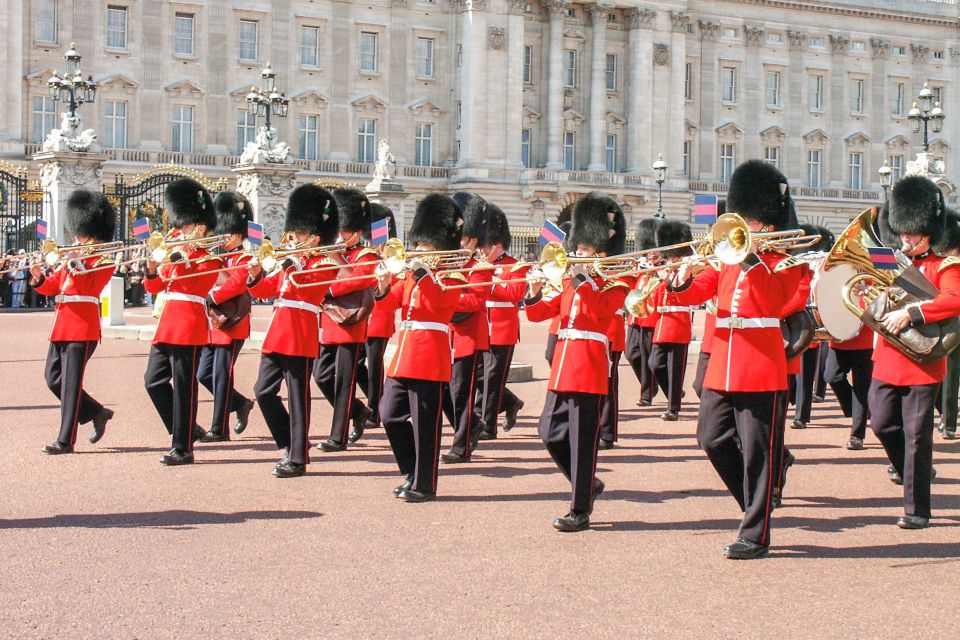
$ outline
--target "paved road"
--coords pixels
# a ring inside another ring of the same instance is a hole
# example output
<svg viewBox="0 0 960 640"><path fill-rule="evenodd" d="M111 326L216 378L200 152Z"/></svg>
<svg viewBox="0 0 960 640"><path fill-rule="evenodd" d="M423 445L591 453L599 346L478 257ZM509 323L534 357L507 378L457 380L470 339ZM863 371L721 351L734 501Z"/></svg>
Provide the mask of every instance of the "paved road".
<svg viewBox="0 0 960 640"><path fill-rule="evenodd" d="M635 408L638 386L628 368L622 369L622 437L617 450L601 452L600 473L608 489L596 506L593 531L572 535L553 532L550 521L565 512L568 488L536 437L535 422L544 393L543 327L525 325L518 359L534 363L537 381L513 387L527 404L519 428L481 447L472 464L442 468L439 502L422 505L403 504L390 494L398 479L382 429L343 454L314 454L308 477L281 481L269 475L277 454L258 413L241 439L225 444L198 446L196 466L166 469L157 460L170 443L141 386L149 344L115 339L100 345L88 371L88 389L118 412L99 446L88 445L84 427L76 455L50 458L39 451L56 436L58 408L41 380L50 313L0 315L2 461L0 483L0 638L82 638L513 637L746 638L956 637L955 599L960 591L960 444L936 441L935 526L919 532L902 531L892 524L901 511L901 490L886 479L884 454L870 435L866 451L846 452L844 423L834 403L816 404L812 428L787 433L799 461L791 473L785 507L774 516L773 552L767 561L735 562L723 559L720 549L734 539L739 514L694 439L695 405L685 406L680 423L660 422L661 407ZM315 392L313 440L325 438L331 412ZM251 390L258 356L243 354L238 365L238 388ZM210 415L211 402L202 395L201 417Z"/></svg>

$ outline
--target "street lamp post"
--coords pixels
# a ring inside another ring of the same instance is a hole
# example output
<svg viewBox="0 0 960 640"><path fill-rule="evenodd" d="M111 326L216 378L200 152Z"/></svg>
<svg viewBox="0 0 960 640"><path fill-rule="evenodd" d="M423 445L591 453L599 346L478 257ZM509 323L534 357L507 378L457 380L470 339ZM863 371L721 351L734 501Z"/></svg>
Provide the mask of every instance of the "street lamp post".
<svg viewBox="0 0 960 640"><path fill-rule="evenodd" d="M878 169L881 187L883 188L884 194L884 201L886 202L888 198L888 191L892 183L892 169L886 163Z"/></svg>
<svg viewBox="0 0 960 640"><path fill-rule="evenodd" d="M654 162L652 166L655 176L655 180L658 186L658 203L656 217L662 219L664 216L662 206L662 186L665 181L668 167L667 163L663 159L663 155L658 153L658 160Z"/></svg>
<svg viewBox="0 0 960 640"><path fill-rule="evenodd" d="M96 86L91 75L85 80L80 69L81 55L75 50L75 44L71 43L70 50L63 56L68 66L61 79L55 72L48 82L50 97L55 101L67 101L68 117L72 120L77 118L77 109L81 104L95 102Z"/></svg>
<svg viewBox="0 0 960 640"><path fill-rule="evenodd" d="M265 85L259 88L252 86L246 97L250 113L257 117L264 117L264 126L258 129L255 142L248 142L241 157L241 163L253 163L264 162L280 163L285 162L290 148L284 143L275 141L276 133L271 121L271 116L288 117L289 100L276 86L276 75L268 61L267 66L260 73Z"/></svg>
<svg viewBox="0 0 960 640"><path fill-rule="evenodd" d="M923 135L923 148L926 153L929 149L929 131L939 134L942 130L945 115L940 102L934 102L933 93L925 83L923 88L918 96L918 100L914 101L907 117L912 125L913 133L919 133L922 125Z"/></svg>

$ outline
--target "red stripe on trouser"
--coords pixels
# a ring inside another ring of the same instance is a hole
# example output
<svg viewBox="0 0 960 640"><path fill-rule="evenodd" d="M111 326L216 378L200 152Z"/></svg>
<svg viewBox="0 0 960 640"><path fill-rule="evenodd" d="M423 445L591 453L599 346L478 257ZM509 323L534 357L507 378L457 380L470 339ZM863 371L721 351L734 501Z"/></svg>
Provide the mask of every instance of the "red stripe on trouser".
<svg viewBox="0 0 960 640"><path fill-rule="evenodd" d="M220 417L220 434L225 435L229 438L230 431L229 427L230 403L233 393L233 386L234 368L237 355L237 341L233 340L230 347L231 351L230 363L228 373L228 379L226 391L226 398L222 400L223 411Z"/></svg>
<svg viewBox="0 0 960 640"><path fill-rule="evenodd" d="M502 404L505 386L507 381L509 365L512 358L507 356L504 360L503 370L501 374L501 380L497 408L495 416L501 412L502 408ZM506 353L512 357L512 354L509 349ZM491 355L494 353L491 347Z"/></svg>
<svg viewBox="0 0 960 640"><path fill-rule="evenodd" d="M440 446L441 429L442 419L442 403L443 385L439 383L438 388L436 419L435 430L435 435L433 443L432 461L432 491L435 493L437 489L439 456L436 453Z"/></svg>
<svg viewBox="0 0 960 640"><path fill-rule="evenodd" d="M596 475L596 467L598 456L598 442L601 426L601 413L600 400L598 396L596 410L597 421L596 428L594 431L594 440L592 448L592 459L589 494L590 499L591 506L594 498L594 490L595 484L594 480Z"/></svg>
<svg viewBox="0 0 960 640"><path fill-rule="evenodd" d="M85 373L85 366L89 357L89 341L84 342L84 356L81 365L81 373L77 388L76 399L73 413L70 440L69 444L74 447L78 433L78 423L80 406L83 395L83 381ZM63 367L61 362L61 395L63 395L63 387L65 380L63 373Z"/></svg>
<svg viewBox="0 0 960 640"><path fill-rule="evenodd" d="M189 419L187 428L188 432L187 437L187 452L193 452L193 427L196 422L197 402L196 394L197 392L197 365L196 360L198 347L194 345L191 366L191 375L190 394L188 414ZM176 379L175 371L172 379Z"/></svg>
<svg viewBox="0 0 960 640"><path fill-rule="evenodd" d="M304 464L309 464L310 460L309 432L311 419L310 384L310 376L312 365L308 357L304 361L305 370L303 400L304 418L305 422L303 430Z"/></svg>
<svg viewBox="0 0 960 640"><path fill-rule="evenodd" d="M471 456L471 434L473 426L474 400L476 369L476 358L474 364L471 368L471 379L469 387L469 392L467 397L466 418L467 422L466 429L466 438L465 451L467 456ZM439 440L438 445L439 448Z"/></svg>
<svg viewBox="0 0 960 640"><path fill-rule="evenodd" d="M774 451L774 445L776 441L776 433L778 418L778 399L779 391L774 391L773 396L772 413L770 427L769 447L767 489L767 499L765 507L764 522L763 530L761 536L760 544L765 545L769 544L769 522L771 511L771 505L773 493L773 469L777 467L782 475L782 462L783 446L778 447L779 451L775 454L780 457L780 463L775 466L773 461Z"/></svg>
<svg viewBox="0 0 960 640"><path fill-rule="evenodd" d="M344 434L348 436L347 431L347 427L352 417L352 409L355 392L355 378L358 365L359 349L359 343L355 343L353 351L354 351L350 382L347 388L348 398L346 410L344 418L345 423L343 430Z"/></svg>

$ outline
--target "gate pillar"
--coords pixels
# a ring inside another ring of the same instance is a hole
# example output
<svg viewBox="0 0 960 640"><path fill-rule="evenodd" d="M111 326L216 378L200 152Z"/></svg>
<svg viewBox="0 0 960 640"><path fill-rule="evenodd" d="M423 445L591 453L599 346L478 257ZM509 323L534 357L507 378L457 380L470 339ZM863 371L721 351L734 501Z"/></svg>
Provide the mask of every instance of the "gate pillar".
<svg viewBox="0 0 960 640"><path fill-rule="evenodd" d="M44 193L42 217L48 222L48 235L59 244L66 244L73 241L66 237L66 202L75 190L83 188L93 191L100 191L102 166L107 158L105 154L65 152L41 152L32 157L41 164L40 173L41 187Z"/></svg>
<svg viewBox="0 0 960 640"><path fill-rule="evenodd" d="M271 163L238 165L231 170L237 174L237 192L248 199L254 210L255 221L263 225L265 235L269 236L276 245L282 234L287 202L290 193L296 186L296 176L298 169L292 165Z"/></svg>

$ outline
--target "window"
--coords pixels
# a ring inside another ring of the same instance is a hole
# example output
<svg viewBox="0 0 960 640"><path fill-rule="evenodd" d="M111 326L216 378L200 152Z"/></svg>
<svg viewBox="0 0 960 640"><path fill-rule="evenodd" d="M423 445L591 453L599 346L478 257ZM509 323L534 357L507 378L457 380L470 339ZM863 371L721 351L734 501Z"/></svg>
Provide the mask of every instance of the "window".
<svg viewBox="0 0 960 640"><path fill-rule="evenodd" d="M853 41L850 45L850 50L853 52L863 52L867 49L864 41Z"/></svg>
<svg viewBox="0 0 960 640"><path fill-rule="evenodd" d="M722 95L722 101L725 103L735 103L737 95L737 69L734 67L723 67L721 71Z"/></svg>
<svg viewBox="0 0 960 640"><path fill-rule="evenodd" d="M378 56L378 34L371 32L361 32L360 45L360 71L373 72L377 72Z"/></svg>
<svg viewBox="0 0 960 640"><path fill-rule="evenodd" d="M576 18L576 10L573 8L567 8L566 11L566 17L572 18Z"/></svg>
<svg viewBox="0 0 960 640"><path fill-rule="evenodd" d="M907 50L905 46L891 46L891 53L896 56L901 57L905 57L907 53Z"/></svg>
<svg viewBox="0 0 960 640"><path fill-rule="evenodd" d="M933 100L934 104L939 103L942 105L942 95L943 87L935 86L930 88L933 96Z"/></svg>
<svg viewBox="0 0 960 640"><path fill-rule="evenodd" d="M720 144L720 156L719 177L722 182L729 181L734 170L735 162L735 144Z"/></svg>
<svg viewBox="0 0 960 640"><path fill-rule="evenodd" d="M764 146L764 160L774 166L779 168L780 164L780 146Z"/></svg>
<svg viewBox="0 0 960 640"><path fill-rule="evenodd" d="M115 101L109 100L105 102L105 129L103 139L103 145L108 148L125 148L127 143L127 124L126 120L127 116L127 103L122 101Z"/></svg>
<svg viewBox="0 0 960 640"><path fill-rule="evenodd" d="M564 88L574 88L576 85L576 72L577 52L574 50L564 50L563 56L564 66Z"/></svg>
<svg viewBox="0 0 960 640"><path fill-rule="evenodd" d="M531 129L522 129L521 134L521 161L524 167L529 168L531 167Z"/></svg>
<svg viewBox="0 0 960 640"><path fill-rule="evenodd" d="M894 116L903 116L906 96L905 89L905 83L901 82L896 82L892 84L891 101L891 114Z"/></svg>
<svg viewBox="0 0 960 640"><path fill-rule="evenodd" d="M779 32L767 32L766 37L766 42L770 44L779 44L783 42L783 34Z"/></svg>
<svg viewBox="0 0 960 640"><path fill-rule="evenodd" d="M808 40L809 46L812 48L821 48L821 49L825 47L825 40L823 36L811 36Z"/></svg>
<svg viewBox="0 0 960 640"><path fill-rule="evenodd" d="M721 37L725 39L736 39L738 33L736 28L723 27L720 31Z"/></svg>
<svg viewBox="0 0 960 640"><path fill-rule="evenodd" d="M616 167L617 141L617 136L614 134L606 134L605 159L605 167L607 172L616 172Z"/></svg>
<svg viewBox="0 0 960 640"><path fill-rule="evenodd" d="M300 63L302 66L315 67L319 67L320 52L319 54L320 38L320 28L315 26L301 26L300 33Z"/></svg>
<svg viewBox="0 0 960 640"><path fill-rule="evenodd" d="M299 158L309 160L315 160L318 156L318 116L314 115L300 115L298 118L298 154Z"/></svg>
<svg viewBox="0 0 960 640"><path fill-rule="evenodd" d="M564 169L573 171L575 168L575 132L569 131L565 131L563 135L563 157Z"/></svg>
<svg viewBox="0 0 960 640"><path fill-rule="evenodd" d="M256 61L258 58L258 22L250 20L240 20L239 35L239 56L240 60Z"/></svg>
<svg viewBox="0 0 960 640"><path fill-rule="evenodd" d="M528 84L532 84L533 45L524 45L523 64L523 83Z"/></svg>
<svg viewBox="0 0 960 640"><path fill-rule="evenodd" d="M182 55L191 56L195 54L194 45L194 14L184 13L176 13L175 18L175 26L174 30L175 38L175 43L174 51L176 55Z"/></svg>
<svg viewBox="0 0 960 640"><path fill-rule="evenodd" d="M362 119L359 121L358 134L358 150L357 161L367 163L374 162L375 158L376 120L372 119Z"/></svg>
<svg viewBox="0 0 960 640"><path fill-rule="evenodd" d="M432 165L432 124L424 123L417 123L415 127L415 143L414 164L421 166L428 166Z"/></svg>
<svg viewBox="0 0 960 640"><path fill-rule="evenodd" d="M606 87L607 91L617 91L617 56L614 54L606 54Z"/></svg>
<svg viewBox="0 0 960 640"><path fill-rule="evenodd" d="M39 0L36 4L35 42L53 43L57 42L57 0Z"/></svg>
<svg viewBox="0 0 960 640"><path fill-rule="evenodd" d="M255 140L256 134L256 115L245 109L237 110L236 131L236 153L241 154L244 149L246 144Z"/></svg>
<svg viewBox="0 0 960 640"><path fill-rule="evenodd" d="M193 152L194 108L191 106L187 106L175 105L173 108L173 121L171 150L179 152Z"/></svg>
<svg viewBox="0 0 960 640"><path fill-rule="evenodd" d="M824 111L824 76L820 74L811 74L809 77L809 94L808 98L809 108L812 111Z"/></svg>
<svg viewBox="0 0 960 640"><path fill-rule="evenodd" d="M863 156L862 152L851 152L849 155L849 189L858 189L862 189Z"/></svg>
<svg viewBox="0 0 960 640"><path fill-rule="evenodd" d="M32 99L32 142L37 143L42 142L46 137L49 132L55 128L56 118L56 109L54 100L46 96L34 96Z"/></svg>
<svg viewBox="0 0 960 640"><path fill-rule="evenodd" d="M127 48L127 8L120 6L107 6L107 47L113 49L120 49L122 50Z"/></svg>
<svg viewBox="0 0 960 640"><path fill-rule="evenodd" d="M850 112L858 114L864 112L864 80L860 79L853 79L850 83Z"/></svg>
<svg viewBox="0 0 960 640"><path fill-rule="evenodd" d="M429 38L418 38L417 43L417 75L423 77L434 77L434 40Z"/></svg>
<svg viewBox="0 0 960 640"><path fill-rule="evenodd" d="M462 123L462 102L458 100L456 107L457 108L456 115L456 129L460 130Z"/></svg>
<svg viewBox="0 0 960 640"><path fill-rule="evenodd" d="M693 63L688 61L685 65L684 86L684 98L687 100L692 100L693 72Z"/></svg>
<svg viewBox="0 0 960 640"><path fill-rule="evenodd" d="M812 149L807 151L807 183L809 187L821 187L821 150L817 149Z"/></svg>
<svg viewBox="0 0 960 640"><path fill-rule="evenodd" d="M686 139L683 144L682 175L689 177L691 170L690 159L692 147L692 142Z"/></svg>
<svg viewBox="0 0 960 640"><path fill-rule="evenodd" d="M769 71L766 75L766 103L768 107L777 107L781 106L780 99L781 73L777 71Z"/></svg>
<svg viewBox="0 0 960 640"><path fill-rule="evenodd" d="M892 184L896 184L903 176L904 166L904 155L892 155L889 159L889 166L891 169Z"/></svg>
<svg viewBox="0 0 960 640"><path fill-rule="evenodd" d="M944 51L939 49L933 51L933 59L938 60L943 60L944 58Z"/></svg>

